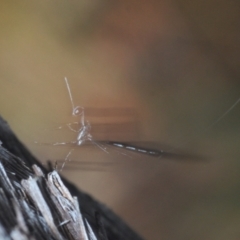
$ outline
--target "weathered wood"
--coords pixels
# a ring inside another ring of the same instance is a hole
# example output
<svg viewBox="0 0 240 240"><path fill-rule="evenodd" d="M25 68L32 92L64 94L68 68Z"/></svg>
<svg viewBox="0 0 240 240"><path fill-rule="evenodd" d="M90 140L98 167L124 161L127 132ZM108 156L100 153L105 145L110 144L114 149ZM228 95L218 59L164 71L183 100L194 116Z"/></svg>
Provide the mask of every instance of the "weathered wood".
<svg viewBox="0 0 240 240"><path fill-rule="evenodd" d="M103 232L106 232L107 238L109 240L139 240L143 239L140 237L130 228L116 215L109 209L104 205L93 199L92 197L78 189L75 185L66 180L67 179L62 178L63 182L70 192L72 196L76 196L78 198L81 211L83 215L87 220L95 232L100 232L101 238L99 237L100 240L104 239L104 235ZM10 128L6 121L0 117L0 140L2 143L2 147L8 150L12 155L9 160L14 162L10 164L11 169L15 169L19 175L19 178L24 178L25 175L28 176L32 174L32 165L36 164L41 168L44 174L48 172L30 152L26 148L18 139ZM20 167L18 171L14 161L14 156L19 157L26 165ZM5 154L0 150L0 157L1 159L1 154ZM102 226L104 226L104 231L102 231ZM0 212L0 214L4 214L4 212Z"/></svg>

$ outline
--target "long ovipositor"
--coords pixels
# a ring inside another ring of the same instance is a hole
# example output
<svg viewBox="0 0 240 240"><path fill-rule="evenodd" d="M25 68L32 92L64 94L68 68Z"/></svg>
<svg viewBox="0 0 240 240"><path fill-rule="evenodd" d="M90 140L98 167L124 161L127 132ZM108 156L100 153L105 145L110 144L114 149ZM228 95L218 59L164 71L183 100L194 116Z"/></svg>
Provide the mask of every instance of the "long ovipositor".
<svg viewBox="0 0 240 240"><path fill-rule="evenodd" d="M165 152L161 150L156 150L144 148L133 145L126 143L111 141L107 141L106 144L119 148L125 149L131 151L138 153L144 154L156 157L159 157Z"/></svg>
<svg viewBox="0 0 240 240"><path fill-rule="evenodd" d="M206 158L202 156L198 156L187 153L176 151L167 151L160 149L146 148L141 146L137 146L137 144L124 142L112 141L107 141L103 142L99 141L102 143L104 143L110 146L125 150L132 151L133 153L144 154L152 157L161 158L181 159L182 160L198 160L203 161L201 160L206 160Z"/></svg>

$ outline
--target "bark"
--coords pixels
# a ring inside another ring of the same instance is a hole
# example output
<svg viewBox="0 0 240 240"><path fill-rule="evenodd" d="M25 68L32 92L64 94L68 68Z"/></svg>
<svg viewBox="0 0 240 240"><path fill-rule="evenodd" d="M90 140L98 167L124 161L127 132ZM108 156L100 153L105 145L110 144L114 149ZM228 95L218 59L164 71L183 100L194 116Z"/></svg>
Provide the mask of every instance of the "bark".
<svg viewBox="0 0 240 240"><path fill-rule="evenodd" d="M93 228L94 232L98 233L99 239L118 240L141 240L142 238L137 234L129 227L115 214L108 208L103 204L94 199L89 195L85 193L80 190L73 184L68 181L62 177L63 182L73 196L77 196L82 214L87 220L92 228ZM31 169L32 165L35 164L39 166L45 174L48 173L47 169L42 166L41 164L27 149L18 139L4 119L0 117L0 140L2 143L2 147L6 149L11 153L16 156L22 159L25 163L28 168L25 169L28 171L27 169ZM0 160L2 153L0 150ZM24 173L22 173L22 177L24 178Z"/></svg>

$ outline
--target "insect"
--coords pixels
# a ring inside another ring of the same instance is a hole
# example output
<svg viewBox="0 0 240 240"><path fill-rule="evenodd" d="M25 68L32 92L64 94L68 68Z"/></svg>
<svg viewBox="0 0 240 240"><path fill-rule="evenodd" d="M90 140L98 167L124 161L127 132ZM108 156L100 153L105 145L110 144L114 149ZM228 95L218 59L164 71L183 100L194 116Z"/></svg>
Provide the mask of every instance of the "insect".
<svg viewBox="0 0 240 240"><path fill-rule="evenodd" d="M113 151L126 157L131 158L137 155L138 159L140 155L158 158L165 158L191 160L203 160L203 157L197 156L182 152L179 152L177 149L183 145L171 149L167 151L161 149L157 149L146 147L142 147L142 142L133 144L133 143L109 140L100 141L96 141L92 136L91 131L91 125L89 121L85 117L85 109L82 107L75 104L68 79L65 77L64 79L69 97L72 109L71 114L76 120L76 121L65 124L69 130L76 133L76 138L70 141L56 142L50 144L54 146L69 145L73 147L72 149L70 149L63 160L57 162L61 164L60 171L64 168L65 164L70 161L70 157L74 151L74 146L76 147L84 145L94 145L100 149L108 155L111 149L116 149ZM71 165L75 168L77 166L86 170L90 166L90 170L95 169L100 170L105 167L114 164L111 162L87 162L71 161ZM203 132L207 131L210 129L225 117L240 101L239 98L234 104L215 121L211 125L204 129L203 128ZM189 141L181 141L185 144ZM63 128L61 126L59 129Z"/></svg>
<svg viewBox="0 0 240 240"><path fill-rule="evenodd" d="M186 159L192 156L186 154L180 153L169 152L161 150L149 148L141 147L136 144L126 142L114 141L95 141L92 136L90 132L91 130L91 126L89 122L85 118L85 112L83 107L75 105L72 94L70 86L67 78L65 77L64 79L68 93L72 109L72 116L78 119L77 121L66 124L67 128L71 131L76 133L76 137L74 140L66 142L56 142L51 145L55 146L66 145L77 146L81 146L89 143L94 145L109 155L109 150L112 146L117 153L124 155L124 156L132 158L133 155L145 155L158 158L164 157L171 158L182 158ZM63 161L59 161L62 165L60 171L64 168L65 164L70 160L71 155L75 148L72 148L68 153ZM99 163L95 165L101 166L101 164L105 166L112 163ZM86 167L86 162L81 165ZM77 163L82 164L80 162ZM74 163L73 161L70 162Z"/></svg>
<svg viewBox="0 0 240 240"><path fill-rule="evenodd" d="M76 134L75 139L71 141L59 142L55 142L50 145L56 146L67 145L73 146L73 148L69 150L64 160L58 162L62 164L60 171L64 168L65 164L70 161L70 157L74 150L74 146L90 145L94 145L100 149L107 154L109 154L109 149L114 148L117 153L131 158L135 155L136 156L143 155L158 158L162 158L182 159L186 160L191 159L198 160L203 158L199 156L193 156L189 154L181 152L177 152L175 147L167 151L160 149L149 148L137 143L135 144L126 142L107 140L109 141L97 141L92 137L91 130L91 124L85 118L85 109L82 107L75 104L68 79L65 77L64 79L68 93L72 109L71 113L73 117L77 119L77 121L68 123L66 125L68 129ZM87 165L91 165L91 170L93 165L97 166L96 170L97 169L107 166L112 164L112 162L94 162L96 163L71 161L72 165L81 165L82 169L87 169ZM239 98L232 106L213 123L202 131L207 131L215 125L233 109L240 101ZM183 141L184 145L187 143ZM63 127L59 127L60 130Z"/></svg>

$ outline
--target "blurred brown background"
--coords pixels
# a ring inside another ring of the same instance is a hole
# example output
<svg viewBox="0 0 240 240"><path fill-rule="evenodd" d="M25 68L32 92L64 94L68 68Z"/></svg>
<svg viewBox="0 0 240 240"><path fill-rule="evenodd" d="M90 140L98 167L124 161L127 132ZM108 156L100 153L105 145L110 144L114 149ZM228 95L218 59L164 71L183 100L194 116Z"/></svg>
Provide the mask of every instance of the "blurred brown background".
<svg viewBox="0 0 240 240"><path fill-rule="evenodd" d="M105 131L96 138L114 141L114 133L123 132L116 126L128 122L128 130L121 136L121 140L151 141L194 154L203 156L208 161L182 161L166 159L153 159L147 158L133 159L114 153L106 154L97 148L84 147L74 151L74 160L93 161L118 161L116 165L104 171L70 171L66 168L63 173L84 190L110 207L147 240L179 240L183 239L208 240L234 240L240 238L240 149L238 145L240 138L240 105L238 105L218 123L214 123L240 96L240 14L240 2L236 0L228 1L215 0L201 1L154 1L85 1L53 1L13 1L1 0L0 5L0 113L9 123L19 137L41 161L63 159L71 147L42 146L34 144L35 140L47 143L59 141L67 141L71 138L67 129L57 130L58 127L72 121L71 107L63 77L68 77L76 104L93 110L92 126L109 126L109 117L102 118L97 109L112 109L113 117L111 122L116 123L109 136Z"/></svg>

